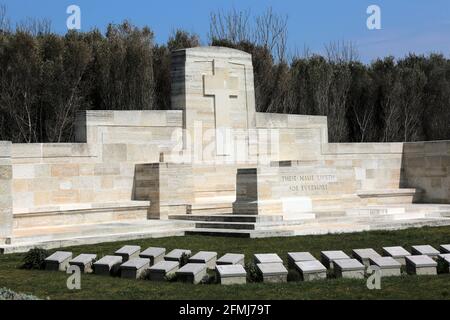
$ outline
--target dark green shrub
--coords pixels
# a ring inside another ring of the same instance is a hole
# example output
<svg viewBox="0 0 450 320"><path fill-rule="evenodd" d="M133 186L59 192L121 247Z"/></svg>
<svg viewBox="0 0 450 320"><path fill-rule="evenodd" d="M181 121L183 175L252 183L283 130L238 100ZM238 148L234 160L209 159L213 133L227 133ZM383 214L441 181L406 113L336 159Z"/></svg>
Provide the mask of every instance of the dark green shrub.
<svg viewBox="0 0 450 320"><path fill-rule="evenodd" d="M208 270L207 274L204 276L201 282L201 284L216 284L218 279L217 280L216 273L214 271Z"/></svg>
<svg viewBox="0 0 450 320"><path fill-rule="evenodd" d="M437 271L439 274L444 273L449 273L449 264L441 259L439 259L438 262Z"/></svg>
<svg viewBox="0 0 450 320"><path fill-rule="evenodd" d="M258 282L262 282L262 275L255 264L253 263L248 263L245 265L245 269L247 273L247 281L250 283Z"/></svg>
<svg viewBox="0 0 450 320"><path fill-rule="evenodd" d="M30 295L19 293L17 293L9 289L5 288L0 288L0 300L39 300L37 297Z"/></svg>
<svg viewBox="0 0 450 320"><path fill-rule="evenodd" d="M183 253L180 258L180 268L187 264L190 257L191 256L185 253Z"/></svg>
<svg viewBox="0 0 450 320"><path fill-rule="evenodd" d="M33 248L28 251L25 256L23 260L22 268L25 269L37 269L41 270L45 268L45 259L49 256L49 252L47 250L39 248Z"/></svg>
<svg viewBox="0 0 450 320"><path fill-rule="evenodd" d="M148 269L140 276L141 281L142 280L150 280L150 273Z"/></svg>
<svg viewBox="0 0 450 320"><path fill-rule="evenodd" d="M293 269L288 270L287 281L292 282L290 281L294 282L297 281L301 281L301 277L300 273L297 270Z"/></svg>

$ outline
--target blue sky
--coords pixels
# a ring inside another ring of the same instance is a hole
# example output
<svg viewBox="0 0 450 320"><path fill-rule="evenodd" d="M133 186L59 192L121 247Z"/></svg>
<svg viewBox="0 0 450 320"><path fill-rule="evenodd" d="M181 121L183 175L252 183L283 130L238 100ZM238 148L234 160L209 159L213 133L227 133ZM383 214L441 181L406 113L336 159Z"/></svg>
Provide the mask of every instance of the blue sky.
<svg viewBox="0 0 450 320"><path fill-rule="evenodd" d="M367 62L377 57L389 55L400 57L410 52L420 53L441 52L450 58L450 0L444 0L330 0L241 0L237 1L229 0L129 0L125 1L111 0L0 0L0 4L5 4L11 21L15 23L30 17L51 19L54 31L61 33L66 32L67 6L73 4L80 6L82 30L87 31L96 26L103 31L109 22L119 23L125 19L129 19L138 26L148 25L154 30L157 42L164 42L175 28L181 28L198 33L206 42L206 36L209 29L209 12L221 9L226 10L232 8L248 10L255 14L262 13L267 7L272 7L275 12L282 15L288 15L289 23L289 47L294 51L297 47L301 52L305 46L314 52L323 52L324 44L334 41L351 41L355 43L362 61ZM371 3L381 7L382 30L368 30L366 26L367 15L366 10Z"/></svg>

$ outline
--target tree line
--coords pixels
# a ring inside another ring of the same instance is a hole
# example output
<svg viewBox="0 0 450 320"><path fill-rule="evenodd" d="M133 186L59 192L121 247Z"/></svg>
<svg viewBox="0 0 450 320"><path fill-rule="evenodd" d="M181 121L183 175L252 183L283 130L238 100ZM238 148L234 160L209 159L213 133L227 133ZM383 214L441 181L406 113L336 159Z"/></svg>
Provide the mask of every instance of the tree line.
<svg viewBox="0 0 450 320"><path fill-rule="evenodd" d="M251 53L253 57L257 111L328 116L330 142L376 142L450 139L450 60L441 54L419 55L411 54L401 59L390 57L380 58L369 64L360 63L354 44L344 42L332 43L326 46L324 55L314 54L306 50L302 53L289 53L287 49L287 18L276 14L270 9L259 16L251 16L249 12L212 12L207 45L231 47ZM72 141L75 115L79 110L133 110L170 109L170 54L172 50L201 46L200 36L181 30L175 31L165 44L155 44L154 34L149 27L139 28L126 21L118 25L110 24L104 34L96 29L86 32L69 31L64 35L52 33L49 21L29 21L12 28L0 9L0 140L11 140L15 142L59 142Z"/></svg>

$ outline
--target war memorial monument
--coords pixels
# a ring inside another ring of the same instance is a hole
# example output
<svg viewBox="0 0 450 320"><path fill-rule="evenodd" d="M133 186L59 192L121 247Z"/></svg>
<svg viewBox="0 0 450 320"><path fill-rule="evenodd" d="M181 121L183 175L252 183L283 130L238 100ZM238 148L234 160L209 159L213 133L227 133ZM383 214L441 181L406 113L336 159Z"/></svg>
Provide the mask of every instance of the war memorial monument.
<svg viewBox="0 0 450 320"><path fill-rule="evenodd" d="M172 80L171 111L84 111L76 117L76 143L52 143L14 144L6 141L0 142L0 251L4 253L23 252L37 246L48 248L143 238L199 234L238 237L268 237L399 229L412 227L450 225L450 141L403 143L328 143L327 118L322 116L262 113L256 112L252 59L249 54L233 49L217 47L201 47L175 51L172 56L171 76Z"/></svg>

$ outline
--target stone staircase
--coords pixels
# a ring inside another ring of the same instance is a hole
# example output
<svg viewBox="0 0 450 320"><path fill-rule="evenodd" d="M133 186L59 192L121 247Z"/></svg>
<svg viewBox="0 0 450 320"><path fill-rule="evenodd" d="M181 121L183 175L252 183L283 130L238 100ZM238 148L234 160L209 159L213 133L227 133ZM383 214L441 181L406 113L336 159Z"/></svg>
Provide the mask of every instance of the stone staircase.
<svg viewBox="0 0 450 320"><path fill-rule="evenodd" d="M309 215L315 218L284 219L281 215L260 216L250 215L218 214L214 215L170 215L169 219L195 222L195 229L186 231L186 234L195 235L221 236L251 238L292 236L309 232L314 233L343 232L354 232L366 230L397 229L426 226L443 225L450 225L450 205L404 204L394 204L383 206L372 206L335 211L318 211Z"/></svg>
<svg viewBox="0 0 450 320"><path fill-rule="evenodd" d="M434 224L438 218L446 222L445 212L450 212L450 205L431 205L413 204L414 200L423 193L420 189L386 189L362 190L355 193L345 194L321 194L310 196L310 202L309 206L296 198L289 203L290 197L280 201L258 201L258 214L246 208L245 204L250 204L250 208L254 207L251 202L243 202L236 212L235 200L233 196L199 196L187 211L186 215L174 214L169 216L170 220L191 221L196 227L192 230L187 230L186 234L217 236L244 237L250 238L263 237L289 236L296 235L299 230L316 230L310 233L321 232L328 230L340 230L344 225L346 231L351 230L359 231L362 229L395 227L397 225L410 225L427 223ZM308 207L309 212L298 212Z"/></svg>
<svg viewBox="0 0 450 320"><path fill-rule="evenodd" d="M241 215L226 214L214 215L195 215L170 215L168 219L177 220L191 221L195 223L195 229L193 230L186 231L186 234L195 235L223 236L236 237L242 237L247 238L259 236L291 235L291 233L281 230L272 235L271 227L278 227L286 224L281 215L267 216Z"/></svg>
<svg viewBox="0 0 450 320"><path fill-rule="evenodd" d="M163 237L189 235L200 235L230 237L253 238L296 236L318 234L356 232L374 230L395 230L416 227L450 225L450 205L418 204L401 205L397 204L382 206L371 206L344 210L320 211L306 215L301 215L299 219L285 219L280 215L257 216L253 215L213 214L170 215L168 220L133 220L104 223L57 226L46 226L31 228L16 228L9 244L0 246L0 253L24 252L35 246L43 247L47 249L104 242L128 240L156 237Z"/></svg>

